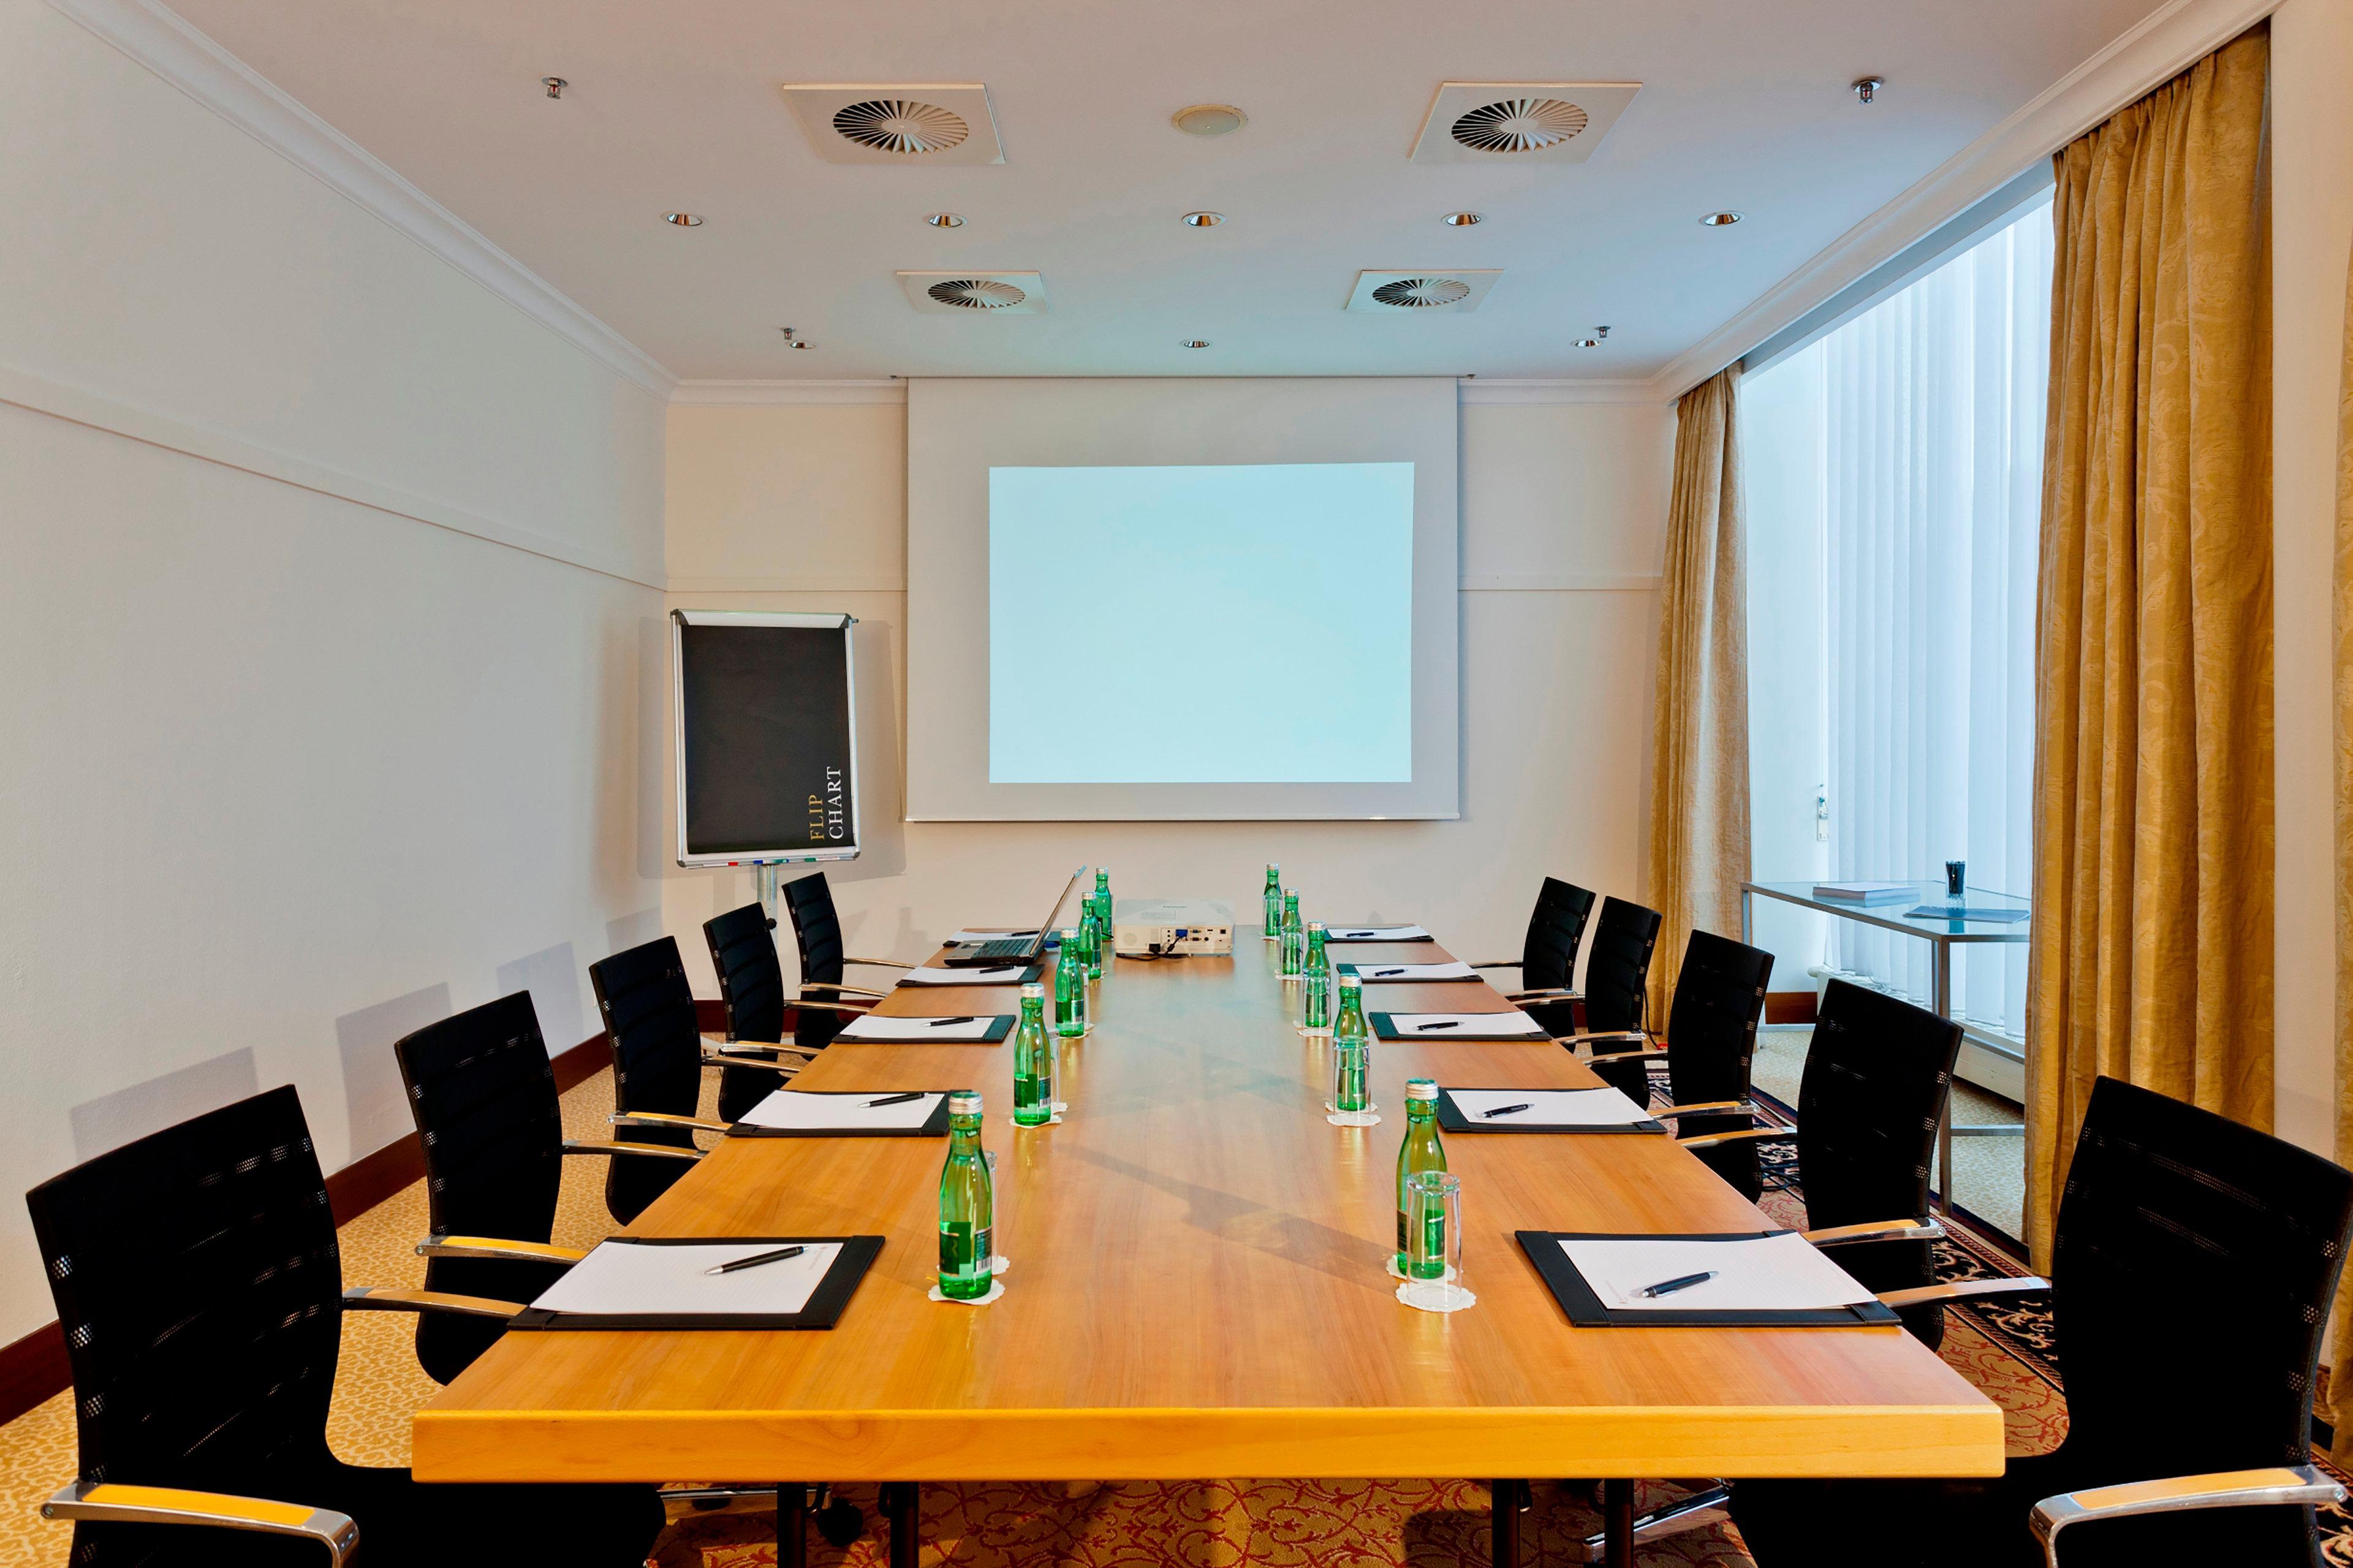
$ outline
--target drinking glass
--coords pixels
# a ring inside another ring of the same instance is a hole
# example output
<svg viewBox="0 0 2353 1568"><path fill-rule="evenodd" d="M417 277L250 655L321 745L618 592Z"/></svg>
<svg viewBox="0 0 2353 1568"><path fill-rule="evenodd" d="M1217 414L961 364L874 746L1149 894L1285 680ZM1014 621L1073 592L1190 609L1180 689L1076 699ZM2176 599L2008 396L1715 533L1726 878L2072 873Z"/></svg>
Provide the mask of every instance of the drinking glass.
<svg viewBox="0 0 2353 1568"><path fill-rule="evenodd" d="M1459 1177L1445 1171L1425 1171L1413 1173L1407 1181L1407 1254L1404 1280L1396 1289L1397 1299L1421 1310L1450 1313L1474 1305L1475 1296L1466 1288L1461 1254L1462 1230Z"/></svg>
<svg viewBox="0 0 2353 1568"><path fill-rule="evenodd" d="M1332 1094L1327 1105L1327 1121L1343 1126L1373 1126L1380 1121L1369 1094L1369 1044L1364 1037L1342 1038L1334 1037Z"/></svg>

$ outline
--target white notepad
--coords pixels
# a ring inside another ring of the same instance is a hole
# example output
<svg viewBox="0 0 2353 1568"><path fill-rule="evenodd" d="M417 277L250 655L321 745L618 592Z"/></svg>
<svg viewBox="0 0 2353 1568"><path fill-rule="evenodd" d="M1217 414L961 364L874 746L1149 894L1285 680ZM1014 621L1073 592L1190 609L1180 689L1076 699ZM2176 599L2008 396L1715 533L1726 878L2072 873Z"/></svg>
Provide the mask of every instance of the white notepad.
<svg viewBox="0 0 2353 1568"><path fill-rule="evenodd" d="M1402 925L1345 927L1327 927L1327 940L1357 941L1401 942L1428 940L1430 934L1420 925Z"/></svg>
<svg viewBox="0 0 2353 1568"><path fill-rule="evenodd" d="M1874 1296L1798 1234L1696 1241L1636 1237L1559 1241L1604 1308L1613 1310L1803 1310L1852 1306L1874 1300ZM1687 1275L1714 1270L1716 1278L1661 1298L1638 1296L1641 1289Z"/></svg>
<svg viewBox="0 0 2353 1568"><path fill-rule="evenodd" d="M925 966L908 970L901 978L900 984L925 985L980 985L1018 984L1030 966L1025 963L987 968L954 968Z"/></svg>
<svg viewBox="0 0 2353 1568"><path fill-rule="evenodd" d="M995 1015L982 1015L950 1023L920 1016L892 1016L869 1014L860 1016L839 1032L837 1040L871 1040L965 1042L984 1040L996 1021Z"/></svg>
<svg viewBox="0 0 2353 1568"><path fill-rule="evenodd" d="M891 1096L891 1090L870 1090L852 1093L819 1093L782 1089L771 1092L742 1118L743 1125L793 1131L840 1131L912 1129L923 1127L943 1098L941 1093L926 1093L919 1099L877 1107L868 1102Z"/></svg>
<svg viewBox="0 0 2353 1568"><path fill-rule="evenodd" d="M1364 984L1377 983L1455 980L1474 977L1476 973L1466 962L1451 961L1444 963L1356 963L1354 971Z"/></svg>
<svg viewBox="0 0 2353 1568"><path fill-rule="evenodd" d="M551 1312L606 1316L657 1316L710 1314L790 1315L803 1310L842 1248L838 1242L807 1243L802 1256L720 1276L704 1272L720 1264L776 1249L776 1242L718 1242L656 1246L608 1240L600 1244L530 1305Z"/></svg>
<svg viewBox="0 0 2353 1568"><path fill-rule="evenodd" d="M1444 1091L1467 1120L1481 1125L1620 1126L1651 1121L1651 1112L1614 1089L1607 1087L1588 1089L1556 1090L1448 1089ZM1526 1105L1526 1110L1495 1117L1483 1117L1482 1112L1510 1105Z"/></svg>
<svg viewBox="0 0 2353 1568"><path fill-rule="evenodd" d="M1499 1012L1472 1013L1390 1013L1390 1021L1401 1038L1459 1039L1514 1039L1544 1040L1551 1038L1526 1013L1514 1009Z"/></svg>

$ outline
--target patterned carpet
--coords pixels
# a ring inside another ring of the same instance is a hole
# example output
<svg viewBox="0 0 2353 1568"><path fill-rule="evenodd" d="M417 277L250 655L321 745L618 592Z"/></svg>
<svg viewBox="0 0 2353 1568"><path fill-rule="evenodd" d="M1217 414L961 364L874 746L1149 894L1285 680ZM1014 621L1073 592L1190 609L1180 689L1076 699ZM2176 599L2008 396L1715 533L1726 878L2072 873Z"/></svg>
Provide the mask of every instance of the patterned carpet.
<svg viewBox="0 0 2353 1568"><path fill-rule="evenodd" d="M970 1484L925 1488L922 1532L925 1568L1483 1568L1487 1561L1487 1487L1477 1481L1211 1481L1172 1483ZM2047 1452L2066 1429L2059 1363L2045 1302L1952 1309L1943 1357L2004 1408L2010 1453ZM338 1455L356 1463L406 1464L410 1415L434 1390L416 1364L408 1319L358 1313L347 1319L330 1436ZM69 1531L37 1520L38 1502L74 1474L71 1407L61 1394L0 1431L0 1568L65 1568ZM422 1187L412 1187L343 1228L346 1280L395 1286L421 1284L422 1264L409 1249L426 1228ZM658 1548L660 1568L771 1568L776 1560L772 1517L717 1513L675 1524ZM1524 1563L1546 1568L1580 1560L1571 1546L1599 1523L1584 1488L1540 1481L1524 1528ZM1640 1560L1657 1568L1747 1568L1734 1529L1720 1521L1645 1549ZM601 1196L602 1167L576 1161L567 1170L555 1240L586 1246L610 1230ZM1964 1226L1939 1248L1939 1273L1949 1279L2024 1272L2004 1250ZM881 1568L885 1560L872 1488L848 1488L842 1494L866 1510L871 1531L845 1552L809 1535L809 1561L820 1568ZM564 1097L567 1134L601 1138L611 1106L610 1076L600 1074ZM1763 1205L1784 1224L1803 1221L1787 1157L1774 1170L1792 1190L1767 1192ZM2326 1520L2329 1562L2353 1568L2353 1515ZM1670 1495L1667 1489L1643 1488L1638 1507Z"/></svg>

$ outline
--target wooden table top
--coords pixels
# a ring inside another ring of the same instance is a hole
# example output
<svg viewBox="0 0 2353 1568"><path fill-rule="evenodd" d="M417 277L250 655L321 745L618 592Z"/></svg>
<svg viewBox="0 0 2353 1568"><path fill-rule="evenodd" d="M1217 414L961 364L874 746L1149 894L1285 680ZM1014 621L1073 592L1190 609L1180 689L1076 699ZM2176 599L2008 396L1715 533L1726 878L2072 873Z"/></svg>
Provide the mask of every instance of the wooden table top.
<svg viewBox="0 0 2353 1568"><path fill-rule="evenodd" d="M1329 1047L1295 1033L1272 949L1249 932L1231 959L1108 962L1091 1036L1063 1047L1058 1095L1071 1106L1063 1125L1019 1131L1011 1126L1010 1046L835 1046L797 1080L827 1090L979 1089L986 1098L985 1145L999 1152L997 1219L1007 1294L983 1308L931 1301L943 1139L726 1140L629 1230L674 1236L881 1234L887 1242L838 1327L822 1332L511 1332L415 1417L414 1471L423 1480L913 1480L1299 1477L1993 1475L2003 1467L1999 1408L1901 1329L1572 1328L1513 1239L1517 1229L1680 1231L1759 1227L1760 1213L1664 1136L1454 1135L1445 1146L1463 1194L1470 1310L1434 1316L1400 1305L1384 1268L1394 1240L1394 1173L1408 1076L1463 1087L1591 1087L1590 1071L1552 1044L1374 1042L1371 1068L1381 1125L1346 1130L1325 1122ZM1370 1011L1483 1011L1509 1005L1485 984L1370 985ZM916 1016L1018 1011L1014 987L898 988L880 1011ZM1433 943L1346 946L1356 962L1434 962L1450 956Z"/></svg>

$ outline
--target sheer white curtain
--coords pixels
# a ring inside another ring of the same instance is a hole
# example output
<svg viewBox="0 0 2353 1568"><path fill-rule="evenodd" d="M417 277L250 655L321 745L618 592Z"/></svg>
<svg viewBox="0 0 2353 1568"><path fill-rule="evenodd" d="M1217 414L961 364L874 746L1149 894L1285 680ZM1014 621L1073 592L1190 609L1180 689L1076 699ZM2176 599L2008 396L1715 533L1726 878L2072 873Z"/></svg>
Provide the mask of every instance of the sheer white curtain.
<svg viewBox="0 0 2353 1568"><path fill-rule="evenodd" d="M1809 348L1820 365L1768 368L1819 377L1820 455L1812 483L1750 499L1760 538L1799 539L1810 525L1820 542L1822 738L1829 874L1841 879L1940 878L1946 859L1967 859L1971 887L2023 895L2030 887L2034 611L2052 237L2046 203ZM1954 982L1957 1009L1978 1026L2014 1035L2023 1031L2024 947L1961 949ZM1829 922L1829 961L1926 1001L1932 991L1927 944L1841 920Z"/></svg>

